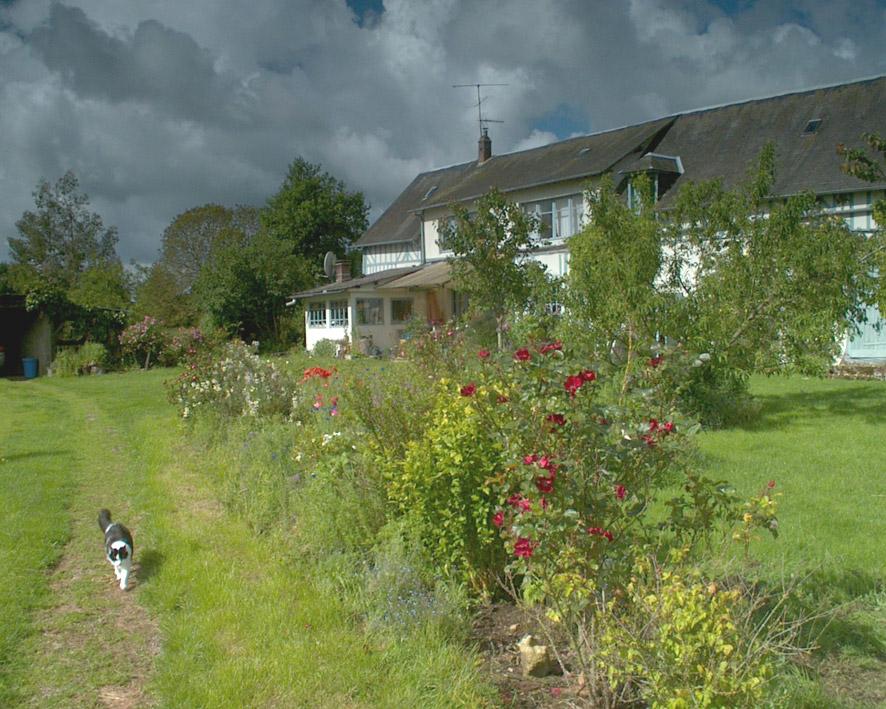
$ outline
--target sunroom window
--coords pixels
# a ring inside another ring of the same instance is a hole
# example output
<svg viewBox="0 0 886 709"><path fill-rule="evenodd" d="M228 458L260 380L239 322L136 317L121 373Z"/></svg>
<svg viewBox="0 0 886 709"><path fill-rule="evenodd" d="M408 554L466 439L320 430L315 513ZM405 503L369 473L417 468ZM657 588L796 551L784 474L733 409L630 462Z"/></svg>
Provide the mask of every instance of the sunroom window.
<svg viewBox="0 0 886 709"><path fill-rule="evenodd" d="M315 302L308 305L308 323L309 327L326 327L326 306L325 302Z"/></svg>
<svg viewBox="0 0 886 709"><path fill-rule="evenodd" d="M330 327L348 327L348 303L346 299L341 301L334 301L330 302Z"/></svg>

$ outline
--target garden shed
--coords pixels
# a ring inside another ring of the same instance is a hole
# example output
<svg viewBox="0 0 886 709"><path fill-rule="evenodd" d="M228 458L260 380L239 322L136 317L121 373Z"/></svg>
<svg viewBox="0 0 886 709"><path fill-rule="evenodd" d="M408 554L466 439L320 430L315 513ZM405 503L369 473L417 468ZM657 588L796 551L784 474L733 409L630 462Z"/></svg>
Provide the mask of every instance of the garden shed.
<svg viewBox="0 0 886 709"><path fill-rule="evenodd" d="M37 360L39 375L45 375L52 360L53 344L53 327L50 317L41 310L27 310L24 295L0 295L0 361L0 376L7 377L24 375L23 358L33 358Z"/></svg>

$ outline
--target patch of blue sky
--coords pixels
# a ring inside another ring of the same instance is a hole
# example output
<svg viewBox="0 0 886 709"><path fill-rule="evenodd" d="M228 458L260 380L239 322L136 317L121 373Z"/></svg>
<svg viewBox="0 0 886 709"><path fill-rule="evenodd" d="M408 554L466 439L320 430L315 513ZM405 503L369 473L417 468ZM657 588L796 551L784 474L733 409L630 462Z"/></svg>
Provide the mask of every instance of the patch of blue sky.
<svg viewBox="0 0 886 709"><path fill-rule="evenodd" d="M538 119L532 122L530 129L554 133L560 139L564 139L576 134L585 134L590 132L590 122L584 111L569 104L562 103Z"/></svg>
<svg viewBox="0 0 886 709"><path fill-rule="evenodd" d="M383 0L346 0L348 6L355 14L358 25L362 27L372 25L380 18L384 11L384 5Z"/></svg>

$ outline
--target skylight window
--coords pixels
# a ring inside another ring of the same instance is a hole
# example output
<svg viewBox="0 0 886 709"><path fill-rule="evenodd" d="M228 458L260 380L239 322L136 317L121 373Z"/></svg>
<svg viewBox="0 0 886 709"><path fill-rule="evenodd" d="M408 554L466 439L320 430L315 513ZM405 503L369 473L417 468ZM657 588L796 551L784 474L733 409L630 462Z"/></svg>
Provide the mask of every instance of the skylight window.
<svg viewBox="0 0 886 709"><path fill-rule="evenodd" d="M427 199L437 190L438 186L434 185L427 191L422 199L422 201L426 200Z"/></svg>
<svg viewBox="0 0 886 709"><path fill-rule="evenodd" d="M822 118L817 118L808 121L802 133L803 136L814 135L818 130L822 122Z"/></svg>
<svg viewBox="0 0 886 709"><path fill-rule="evenodd" d="M590 147L583 147L578 151L578 155L584 155L590 152Z"/></svg>

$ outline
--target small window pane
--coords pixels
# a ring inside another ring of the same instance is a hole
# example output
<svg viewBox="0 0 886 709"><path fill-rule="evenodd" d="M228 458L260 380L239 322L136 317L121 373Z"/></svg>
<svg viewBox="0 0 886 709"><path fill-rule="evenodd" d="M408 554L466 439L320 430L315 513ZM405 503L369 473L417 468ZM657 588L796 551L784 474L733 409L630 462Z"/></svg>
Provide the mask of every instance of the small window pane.
<svg viewBox="0 0 886 709"><path fill-rule="evenodd" d="M324 301L319 303L310 303L308 307L308 321L309 327L326 327L326 305Z"/></svg>
<svg viewBox="0 0 886 709"><path fill-rule="evenodd" d="M412 318L413 312L413 299L392 299L391 303L392 323L399 324L408 322Z"/></svg>
<svg viewBox="0 0 886 709"><path fill-rule="evenodd" d="M383 299L379 298L356 299L357 320L357 324L362 325L379 325L384 324L383 311Z"/></svg>
<svg viewBox="0 0 886 709"><path fill-rule="evenodd" d="M342 301L332 301L330 304L330 327L348 327L348 302L344 300Z"/></svg>

